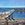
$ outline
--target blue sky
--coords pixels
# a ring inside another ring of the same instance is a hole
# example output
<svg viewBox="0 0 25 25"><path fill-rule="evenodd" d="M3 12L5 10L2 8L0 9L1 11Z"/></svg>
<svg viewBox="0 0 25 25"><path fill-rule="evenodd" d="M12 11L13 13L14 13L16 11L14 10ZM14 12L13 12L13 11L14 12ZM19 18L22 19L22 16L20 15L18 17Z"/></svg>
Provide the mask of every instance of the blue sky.
<svg viewBox="0 0 25 25"><path fill-rule="evenodd" d="M0 6L25 6L24 3L25 5L25 0L0 0Z"/></svg>

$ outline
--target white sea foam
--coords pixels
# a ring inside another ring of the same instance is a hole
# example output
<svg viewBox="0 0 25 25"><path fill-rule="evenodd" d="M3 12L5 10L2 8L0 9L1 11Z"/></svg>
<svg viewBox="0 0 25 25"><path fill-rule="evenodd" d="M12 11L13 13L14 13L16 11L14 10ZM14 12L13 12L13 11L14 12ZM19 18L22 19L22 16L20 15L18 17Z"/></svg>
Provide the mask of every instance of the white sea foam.
<svg viewBox="0 0 25 25"><path fill-rule="evenodd" d="M10 14L14 12L16 10L13 9L5 12L0 12L0 14Z"/></svg>

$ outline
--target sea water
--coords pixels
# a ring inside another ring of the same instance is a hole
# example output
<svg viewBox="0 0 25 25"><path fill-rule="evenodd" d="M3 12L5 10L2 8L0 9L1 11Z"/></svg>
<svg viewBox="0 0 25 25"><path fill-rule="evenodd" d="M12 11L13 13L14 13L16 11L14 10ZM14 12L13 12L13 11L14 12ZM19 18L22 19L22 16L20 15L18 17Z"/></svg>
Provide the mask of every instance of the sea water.
<svg viewBox="0 0 25 25"><path fill-rule="evenodd" d="M17 19L18 18L22 18L20 19L25 18L25 12L16 12L16 10L13 14L13 18ZM11 8L0 8L0 12L3 12L8 11L13 9Z"/></svg>
<svg viewBox="0 0 25 25"><path fill-rule="evenodd" d="M13 16L15 19L21 18L19 19L25 18L25 11L24 13L22 12L23 13L19 12L21 13L15 12L14 11Z"/></svg>

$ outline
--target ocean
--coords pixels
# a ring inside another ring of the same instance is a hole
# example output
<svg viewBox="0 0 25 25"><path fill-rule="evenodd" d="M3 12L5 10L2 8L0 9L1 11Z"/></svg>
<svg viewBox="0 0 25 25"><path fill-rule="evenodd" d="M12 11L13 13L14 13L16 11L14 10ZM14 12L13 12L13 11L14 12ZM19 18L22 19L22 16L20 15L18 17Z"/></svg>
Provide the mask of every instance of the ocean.
<svg viewBox="0 0 25 25"><path fill-rule="evenodd" d="M17 19L18 18L22 18L20 19L25 18L25 13L19 13L15 11L13 14L13 18ZM3 12L8 11L13 9L11 8L0 8L0 12Z"/></svg>

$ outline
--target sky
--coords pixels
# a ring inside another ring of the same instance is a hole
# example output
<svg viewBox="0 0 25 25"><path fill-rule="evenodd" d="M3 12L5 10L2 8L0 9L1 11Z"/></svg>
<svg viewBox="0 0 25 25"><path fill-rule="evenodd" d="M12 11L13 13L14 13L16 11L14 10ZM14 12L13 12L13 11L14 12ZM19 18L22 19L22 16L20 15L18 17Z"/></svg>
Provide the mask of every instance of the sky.
<svg viewBox="0 0 25 25"><path fill-rule="evenodd" d="M0 6L25 6L25 0L0 0Z"/></svg>

